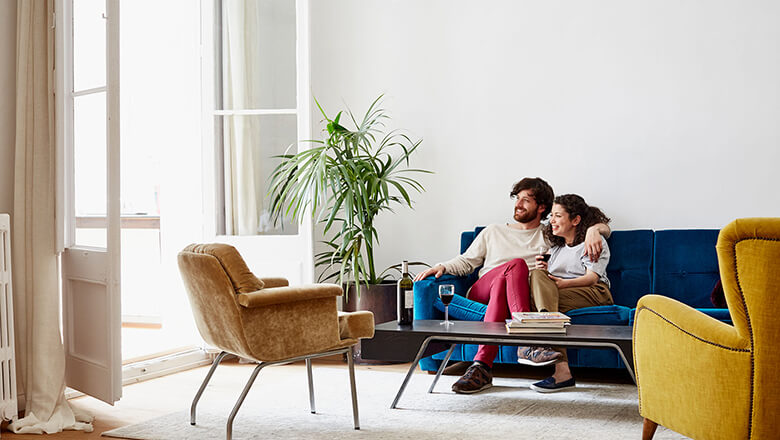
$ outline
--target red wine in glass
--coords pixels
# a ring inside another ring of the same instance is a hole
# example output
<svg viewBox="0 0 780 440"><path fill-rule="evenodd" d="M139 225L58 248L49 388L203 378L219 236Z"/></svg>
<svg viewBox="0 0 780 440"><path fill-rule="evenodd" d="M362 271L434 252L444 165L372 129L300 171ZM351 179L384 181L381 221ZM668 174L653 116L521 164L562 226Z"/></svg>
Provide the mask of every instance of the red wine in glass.
<svg viewBox="0 0 780 440"><path fill-rule="evenodd" d="M445 306L445 320L440 324L447 326L455 324L448 320L448 307L454 296L454 285L450 284L439 285L439 295L442 302Z"/></svg>

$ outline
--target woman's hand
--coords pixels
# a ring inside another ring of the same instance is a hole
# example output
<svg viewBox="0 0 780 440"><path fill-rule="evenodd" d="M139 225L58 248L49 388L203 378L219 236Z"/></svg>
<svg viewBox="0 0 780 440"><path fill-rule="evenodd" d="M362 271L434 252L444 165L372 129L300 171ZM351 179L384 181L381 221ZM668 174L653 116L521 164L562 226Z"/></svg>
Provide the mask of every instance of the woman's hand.
<svg viewBox="0 0 780 440"><path fill-rule="evenodd" d="M599 280L599 275L589 270L586 270L586 274L582 276L576 278L566 279L561 278L548 274L548 277L555 282L557 287L560 289L567 288L582 287L586 287L595 285Z"/></svg>
<svg viewBox="0 0 780 440"><path fill-rule="evenodd" d="M536 255L536 262L535 269L540 269L547 270L548 266L548 264L544 259L544 255Z"/></svg>
<svg viewBox="0 0 780 440"><path fill-rule="evenodd" d="M569 284L571 280L567 279L564 279L548 274L548 277L555 282L556 286L560 289L569 287Z"/></svg>
<svg viewBox="0 0 780 440"><path fill-rule="evenodd" d="M445 270L444 266L440 264L435 266L417 274L413 281L419 281L424 279L431 275L435 275L437 279L443 274L444 274Z"/></svg>

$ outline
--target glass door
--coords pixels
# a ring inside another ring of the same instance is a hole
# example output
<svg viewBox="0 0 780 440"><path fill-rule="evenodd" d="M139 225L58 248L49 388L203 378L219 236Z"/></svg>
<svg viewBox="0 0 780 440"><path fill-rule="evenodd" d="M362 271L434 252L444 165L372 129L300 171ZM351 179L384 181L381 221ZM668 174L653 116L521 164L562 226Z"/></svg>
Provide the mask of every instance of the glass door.
<svg viewBox="0 0 780 440"><path fill-rule="evenodd" d="M119 15L118 0L64 0L57 3L56 33L58 82L56 96L58 112L62 115L57 121L58 169L60 184L58 207L62 217L61 264L63 291L63 334L66 356L66 385L111 404L118 400L122 395L121 381L119 187Z"/></svg>

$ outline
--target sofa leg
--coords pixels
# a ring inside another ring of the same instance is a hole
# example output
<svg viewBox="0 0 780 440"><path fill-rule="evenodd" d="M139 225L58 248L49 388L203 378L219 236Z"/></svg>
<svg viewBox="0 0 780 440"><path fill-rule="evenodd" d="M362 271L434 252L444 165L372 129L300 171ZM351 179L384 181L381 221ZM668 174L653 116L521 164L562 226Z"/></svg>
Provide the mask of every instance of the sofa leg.
<svg viewBox="0 0 780 440"><path fill-rule="evenodd" d="M651 440L653 437L657 428L658 424L647 418L644 418L643 427L642 440Z"/></svg>

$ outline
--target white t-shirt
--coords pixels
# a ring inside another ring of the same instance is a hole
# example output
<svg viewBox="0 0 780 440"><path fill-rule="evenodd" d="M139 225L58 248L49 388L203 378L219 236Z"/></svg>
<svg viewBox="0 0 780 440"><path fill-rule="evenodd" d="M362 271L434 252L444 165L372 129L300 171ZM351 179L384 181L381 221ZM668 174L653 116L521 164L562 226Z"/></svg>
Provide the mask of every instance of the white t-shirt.
<svg viewBox="0 0 780 440"><path fill-rule="evenodd" d="M520 258L524 259L529 269L533 269L536 263L535 256L539 254L541 250L545 252L551 246L545 239L542 225L536 228L523 230L510 227L506 224L491 224L478 234L475 239L464 253L446 262L441 263L445 268L445 273L461 276L468 275L481 265L483 266L478 273L480 277L492 269L513 259Z"/></svg>
<svg viewBox="0 0 780 440"><path fill-rule="evenodd" d="M599 281L611 286L606 274L606 270L610 257L610 253L608 245L605 239L601 237L603 249L597 262L591 262L590 257L585 255L584 242L574 246L555 246L550 249L551 256L548 265L548 272L557 277L567 279L577 278L586 274L586 270L590 270L599 276Z"/></svg>

